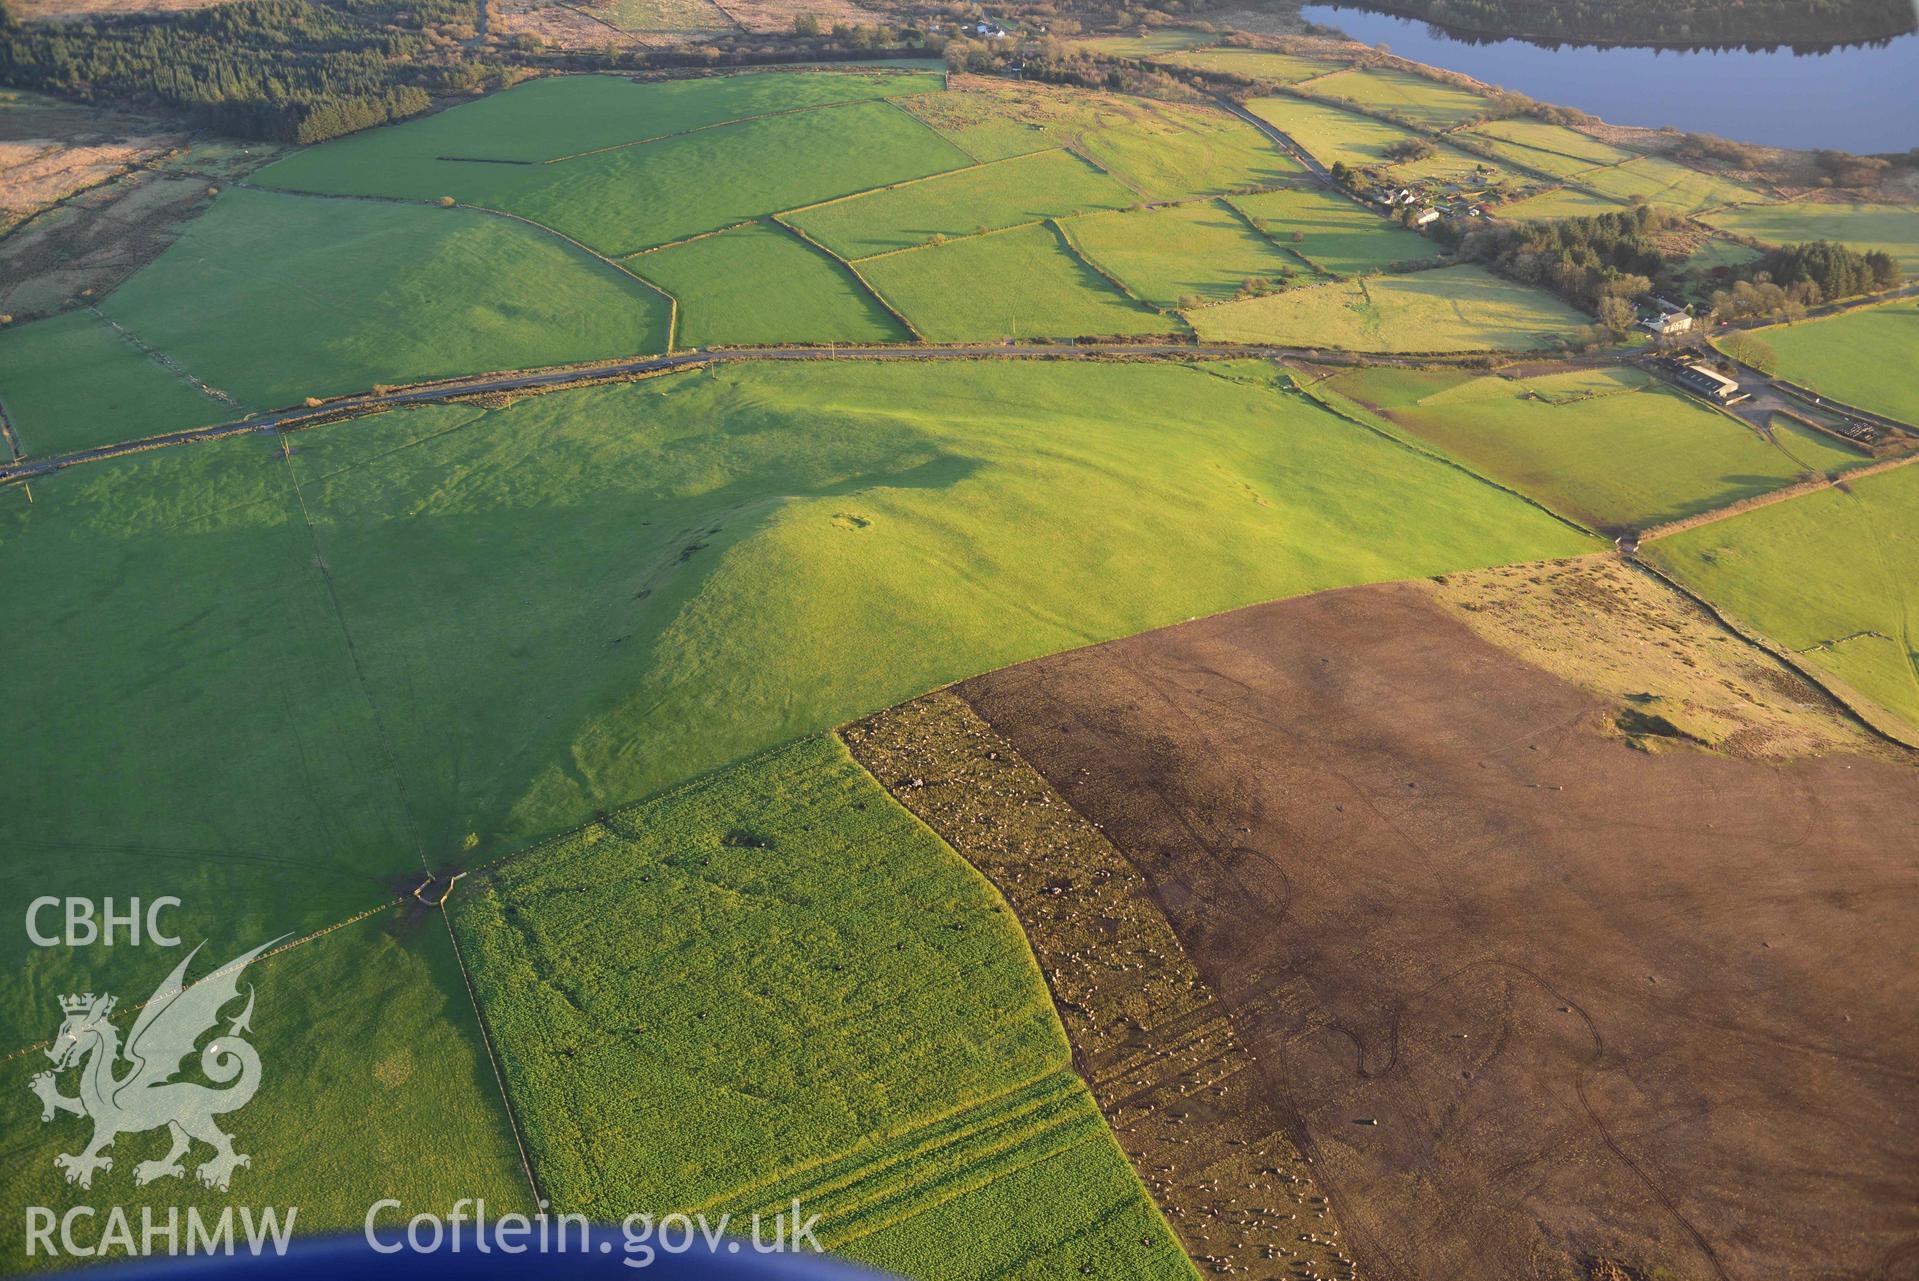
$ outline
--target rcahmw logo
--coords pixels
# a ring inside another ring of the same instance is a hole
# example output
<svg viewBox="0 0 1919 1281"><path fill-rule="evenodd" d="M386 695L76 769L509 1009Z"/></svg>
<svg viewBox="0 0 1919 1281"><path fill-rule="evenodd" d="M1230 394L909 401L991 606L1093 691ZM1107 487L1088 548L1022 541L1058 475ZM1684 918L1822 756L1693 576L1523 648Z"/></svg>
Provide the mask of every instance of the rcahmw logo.
<svg viewBox="0 0 1919 1281"><path fill-rule="evenodd" d="M90 1189L97 1174L114 1170L111 1149L119 1137L166 1128L172 1145L162 1154L132 1167L138 1186L186 1176L185 1159L197 1142L213 1150L193 1171L198 1182L210 1189L227 1191L236 1171L251 1164L215 1120L238 1111L253 1098L261 1079L260 1056L247 1039L255 1005L250 984L243 1008L219 1029L223 1011L240 999L239 976L272 942L255 948L195 982L185 983L186 973L199 948L183 959L140 1009L123 1041L112 1019L116 997L89 993L61 998L63 1022L47 1054L55 1066L32 1077L31 1088L42 1104L42 1122L51 1122L64 1113L92 1120L92 1138L77 1152L55 1155L54 1164L70 1184ZM136 1222L123 1207L74 1206L60 1215L48 1207L27 1207L27 1252L85 1257L109 1253L232 1253L236 1247L233 1206L215 1216L192 1208L141 1208ZM256 1254L269 1246L283 1252L298 1209L253 1211L250 1207L239 1209L243 1238L238 1247ZM176 1079L196 1054L201 1081ZM77 1072L76 1094L61 1092L61 1076Z"/></svg>

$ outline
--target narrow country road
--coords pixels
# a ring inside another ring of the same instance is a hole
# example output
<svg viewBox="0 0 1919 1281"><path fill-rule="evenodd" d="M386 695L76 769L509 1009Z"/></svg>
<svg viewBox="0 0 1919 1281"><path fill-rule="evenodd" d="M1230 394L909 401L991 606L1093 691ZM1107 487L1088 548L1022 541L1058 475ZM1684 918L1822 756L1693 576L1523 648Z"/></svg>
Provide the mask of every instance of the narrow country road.
<svg viewBox="0 0 1919 1281"><path fill-rule="evenodd" d="M0 465L0 484L28 480L72 466L170 446L216 440L247 434L293 431L400 407L470 396L556 389L725 363L772 361L869 360L1090 359L1132 357L1162 360L1199 357L1299 358L1319 364L1417 366L1476 358L1484 353L1394 356L1255 344L1144 343L1087 341L1071 343L984 343L949 346L813 346L747 347L686 351L638 357L601 364L479 374L379 392L354 393L313 406L284 408L229 422L39 457L18 458ZM1617 360L1624 354L1604 353L1599 360Z"/></svg>
<svg viewBox="0 0 1919 1281"><path fill-rule="evenodd" d="M1221 108L1250 124L1271 142L1302 165L1321 183L1338 190L1331 178L1329 170L1287 134L1275 126L1229 98L1221 96L1214 99Z"/></svg>

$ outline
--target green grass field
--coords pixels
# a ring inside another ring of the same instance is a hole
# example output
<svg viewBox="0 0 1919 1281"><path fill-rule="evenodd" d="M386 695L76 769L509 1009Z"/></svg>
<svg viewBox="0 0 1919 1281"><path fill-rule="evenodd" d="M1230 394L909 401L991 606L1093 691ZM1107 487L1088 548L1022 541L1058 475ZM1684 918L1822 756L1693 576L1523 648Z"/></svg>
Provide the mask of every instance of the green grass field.
<svg viewBox="0 0 1919 1281"><path fill-rule="evenodd" d="M1280 190L1233 197L1231 202L1260 224L1267 234L1325 271L1338 275L1354 275L1386 270L1396 264L1432 260L1440 250L1436 244L1348 198L1315 186Z"/></svg>
<svg viewBox="0 0 1919 1281"><path fill-rule="evenodd" d="M24 746L13 762L13 797L0 812L0 842L23 855L99 867L102 881L143 856L227 859L243 872L255 858L297 877L307 899L331 887L309 928L380 900L387 876L419 867L382 754L379 733L359 690L284 460L267 438L241 437L76 468L35 482L33 503L7 490L0 556L14 637L3 709L7 740Z"/></svg>
<svg viewBox="0 0 1919 1281"><path fill-rule="evenodd" d="M868 100L753 118L545 163L469 163L435 159L443 140L432 136L412 140L407 132L445 116L379 130L302 152L260 172L259 183L285 189L382 196L430 203L444 198L519 214L616 257L724 227L756 217L968 165L967 155L890 102ZM536 136L567 136L535 103L524 109L523 129ZM379 156L358 155L372 145L381 148ZM920 73L897 73L913 84ZM716 172L728 175L726 183L711 181ZM510 102L512 92L486 102Z"/></svg>
<svg viewBox="0 0 1919 1281"><path fill-rule="evenodd" d="M224 957L278 934L304 935L389 901L434 868L492 858L800 734L811 734L951 680L1032 656L1297 591L1575 552L1581 542L1523 505L1277 391L1263 367L841 363L728 369L523 399L507 407L439 406L315 428L279 442L252 435L89 464L0 493L0 594L14 604L0 731L16 748L0 830L8 902L46 893L180 895L179 932ZM423 1205L477 1194L515 1205L519 1183L461 988L431 920L362 920L263 967L257 1027L274 1080L237 1132L256 1155L248 1199L303 1205L303 1227L350 1226L378 1189ZM1050 1123L1005 1146L968 1139L963 1170L916 1162L843 1185L826 1170L754 1167L831 1206L863 1258L946 1276L937 1242L1011 1206L1057 1206L958 1255L989 1271L1029 1258L1046 1275L1123 1229L1123 1242L1157 1231L1098 1122L1068 1074L1040 1082ZM139 949L37 950L16 930L8 945L23 977L0 1002L13 1045L43 1038L54 993L154 985ZM7 1187L39 1198L63 1131L29 1132ZM682 1134L738 1105L724 1097L681 1113L677 1096L644 1098ZM893 849L858 878L877 903L892 903L908 863ZM600 1131L594 1149L648 1170L660 1154ZM872 1208L904 1190L925 1213L903 1221ZM1018 1157L1071 1138L1070 1150L1017 1174ZM297 992L272 976L331 957ZM823 1100L820 1125L865 1130ZM849 967L842 982L869 990L875 974ZM857 830L843 850L868 859L874 849ZM818 935L794 929L795 946L818 956ZM952 1025L913 1025L914 1047ZM594 972L568 963L561 982L590 982ZM27 1127L25 1090L7 1115ZM625 888L663 909L642 880ZM782 859L783 874L826 869ZM1022 1008L993 999L989 1019Z"/></svg>
<svg viewBox="0 0 1919 1281"><path fill-rule="evenodd" d="M1056 150L1035 153L795 212L787 219L842 257L854 259L924 244L935 235L954 236L1041 220L1048 217L1124 207L1137 199L1131 191L1070 151Z"/></svg>
<svg viewBox="0 0 1919 1281"><path fill-rule="evenodd" d="M1643 156L1620 165L1591 169L1575 176L1570 181L1622 202L1642 198L1648 203L1686 214L1699 214L1733 203L1759 200L1758 194L1737 184L1657 156Z"/></svg>
<svg viewBox="0 0 1919 1281"><path fill-rule="evenodd" d="M1293 290L1195 311L1188 317L1202 338L1217 341L1247 341L1380 352L1429 352L1536 349L1587 323L1584 317L1548 294L1493 275L1474 265L1461 265L1396 276L1378 276Z"/></svg>
<svg viewBox="0 0 1919 1281"><path fill-rule="evenodd" d="M0 331L0 406L26 455L52 454L239 418L241 410L205 395L141 351L98 316L86 311L78 311Z"/></svg>
<svg viewBox="0 0 1919 1281"><path fill-rule="evenodd" d="M1717 507L1794 483L1808 471L1862 464L1870 460L1808 431L1790 434L1777 447L1725 415L1696 404L1634 369L1610 368L1522 380L1464 374L1377 369L1339 375L1323 388L1372 409L1393 426L1538 499L1554 510L1606 532L1643 528Z"/></svg>
<svg viewBox="0 0 1919 1281"><path fill-rule="evenodd" d="M1822 319L1766 329L1759 335L1778 355L1776 374L1823 394L1919 427L1919 301L1907 299Z"/></svg>
<svg viewBox="0 0 1919 1281"><path fill-rule="evenodd" d="M1688 271L1697 275L1708 273L1719 267L1736 267L1751 262L1760 256L1760 251L1736 241L1716 236L1709 239L1688 257L1685 264Z"/></svg>
<svg viewBox="0 0 1919 1281"><path fill-rule="evenodd" d="M1912 567L1919 556L1919 467L1907 466L1852 482L1845 491L1832 489L1761 508L1655 542L1646 549L1651 557L1707 599L1905 722L1908 737L1919 731L1919 652L1913 619L1919 604Z"/></svg>
<svg viewBox="0 0 1919 1281"><path fill-rule="evenodd" d="M1248 124L1218 109L1066 89L1029 82L1008 83L967 77L955 91L906 100L901 103L981 162L1057 146L1069 146L1095 162L1144 200L1171 200L1273 185L1300 173L1299 165Z"/></svg>
<svg viewBox="0 0 1919 1281"><path fill-rule="evenodd" d="M378 1197L441 1212L463 1197L521 1210L534 1198L517 1139L556 1210L753 1212L802 1199L830 1249L919 1278L1197 1277L1077 1073L1045 981L998 892L849 757L832 728L980 671L1304 592L1587 554L1606 548L1512 490L1595 527L1645 526L1867 460L1780 417L1776 444L1624 367L1515 381L1479 371L1375 368L1305 380L1278 361L1069 351L1059 360L892 351L883 359L747 360L132 453L0 486L0 598L8 602L0 891L11 904L46 895L181 897L173 923L210 965L275 936L298 941L250 971L269 1086L231 1127L253 1159L228 1196L132 1179L161 1136L123 1139L102 1204L299 1204L301 1230L353 1229ZM673 296L679 345L904 342L910 324L932 342L1164 334L1400 353L1542 349L1589 320L1552 296L1468 265L1377 275L1437 256L1437 244L1315 186L1247 123L1213 108L960 74L867 68L662 79L555 75L409 122L295 152L223 194L166 251L89 311L0 330L0 400L31 455L144 436L379 384L664 351ZM1696 590L1919 727L1919 663L1910 629L1919 465L1778 504L1648 546ZM1766 333L1787 375L1889 412L1919 413L1919 309L1910 300ZM0 996L8 1049L33 1056L74 989L142 999L170 967L139 948L36 948L16 928L0 946L21 979ZM18 1203L71 1203L51 1161L81 1134L19 1089L0 1112L18 1138L0 1187ZM1257 105L1324 158L1371 164L1405 129L1283 95ZM1324 78L1374 107L1445 124L1483 100L1409 76L1350 70ZM1528 120L1491 135L1514 156L1583 165L1604 145ZM1639 160L1597 172L1703 210L1727 187ZM600 13L648 30L711 21L710 0L618 0ZM466 871L444 913L410 896L428 872ZM1199 58L1314 70L1304 58L1205 47ZM1462 151L1400 168L1479 183ZM1282 294L1234 300L1244 279L1292 271ZM1202 37L1159 31L1138 48L1161 55Z"/></svg>
<svg viewBox="0 0 1919 1281"><path fill-rule="evenodd" d="M1374 111L1387 113L1428 129L1447 129L1485 115L1493 106L1491 100L1461 88L1391 68L1353 68L1313 81L1313 94L1340 100Z"/></svg>
<svg viewBox="0 0 1919 1281"><path fill-rule="evenodd" d="M1386 148L1419 136L1399 126L1329 104L1284 95L1247 101L1248 110L1282 130L1322 164L1344 163L1354 167L1387 163Z"/></svg>
<svg viewBox="0 0 1919 1281"><path fill-rule="evenodd" d="M859 265L864 278L891 304L900 310L927 339L937 342L983 340L1004 337L1061 337L1180 332L1178 319L1163 316L1132 300L1073 255L1052 225L1035 225L872 259Z"/></svg>
<svg viewBox="0 0 1919 1281"><path fill-rule="evenodd" d="M1352 167L1383 166L1400 182L1428 178L1478 188L1496 181L1518 183L1521 177L1502 169L1496 162L1438 143L1433 155L1419 160L1394 163L1386 152L1394 145L1419 139L1423 136L1400 126L1333 105L1284 95L1248 101L1246 108L1283 131L1322 164L1344 163Z"/></svg>
<svg viewBox="0 0 1919 1281"><path fill-rule="evenodd" d="M1181 66L1285 84L1294 83L1338 70L1339 63L1268 50L1215 47L1174 52L1164 57L1163 61Z"/></svg>
<svg viewBox="0 0 1919 1281"><path fill-rule="evenodd" d="M767 72L642 83L622 77L598 75L545 77L403 125L371 130L291 154L255 175L265 185L342 194L404 195L428 200L444 193L432 183L419 183L420 172L454 175L498 166L435 163L442 157L537 162L795 108L938 90L941 78L934 73L872 69L831 73Z"/></svg>
<svg viewBox="0 0 1919 1281"><path fill-rule="evenodd" d="M21 744L0 826L6 901L23 903L43 894L181 899L167 921L211 967L281 934L301 936L378 907L421 878L420 848L389 769L378 724L361 691L283 457L267 439L241 438L133 456L36 481L31 505L14 489L0 495L0 574L14 625L9 687L0 702L8 742ZM512 1207L530 1201L442 923L388 911L256 964L255 1040L271 1078L230 1128L253 1163L236 1175L232 1198L167 1181L136 1191L131 1167L164 1149L163 1135L128 1136L115 1146L117 1167L93 1193L121 1205L299 1205L302 1230L354 1228L373 1199L390 1194L424 1202L484 1194ZM57 1027L61 992L113 991L128 1011L157 987L179 955L133 947L36 948L15 929L0 947L18 980L0 998L0 1021L9 1047L31 1046ZM81 1121L43 1126L26 1089L10 1092L3 1114L18 1147L0 1183L17 1204L68 1204L52 1155L80 1147ZM11 1237L0 1256L17 1268L20 1240Z"/></svg>
<svg viewBox="0 0 1919 1281"><path fill-rule="evenodd" d="M359 1232L369 1206L390 1196L411 1207L449 1207L457 1197L485 1197L495 1213L535 1209L447 932L437 911L414 916L392 909L249 966L242 980L257 996L249 1038L262 1060L262 1088L244 1109L219 1120L251 1163L234 1172L228 1193L205 1189L192 1174L209 1150L198 1145L186 1159L186 1176L136 1186L134 1166L166 1153L166 1132L123 1133L111 1148L115 1168L97 1175L90 1194L100 1205L126 1206L138 1241L141 1207L153 1207L162 1226L169 1206L181 1209L183 1254L187 1206L214 1220L228 1206L293 1208L299 1233ZM35 1066L21 1062L19 1088L7 1091L0 1110L13 1144L0 1187L10 1204L66 1207L90 1196L69 1186L52 1162L56 1153L80 1151L91 1128L83 1117L63 1116L41 1125L39 1103L25 1087ZM125 967L117 992L128 1009L156 989L181 955L148 948L73 948L75 956L119 950L145 962ZM60 1010L53 972L27 968L38 1017L30 1035L39 1041L59 1029ZM9 1233L0 1254L10 1273L46 1270L46 1258L25 1259L22 1238ZM199 957L197 975L272 937L255 935L235 951ZM263 874L245 906L273 901L286 888ZM123 1037L132 1020L117 1019Z"/></svg>
<svg viewBox="0 0 1919 1281"><path fill-rule="evenodd" d="M107 299L103 311L202 379L258 410L392 382L570 362L664 349L667 303L654 290L539 230L475 210L427 208L236 189L227 192L160 257Z"/></svg>
<svg viewBox="0 0 1919 1281"><path fill-rule="evenodd" d="M1638 153L1615 147L1571 128L1523 117L1487 122L1473 127L1469 133L1480 138L1502 156L1518 164L1564 178L1598 166L1617 164L1634 158Z"/></svg>
<svg viewBox="0 0 1919 1281"><path fill-rule="evenodd" d="M611 255L662 245L760 216L968 165L967 157L909 114L886 102L864 102L813 111L768 117L543 166L534 179L475 202L528 216ZM714 174L727 174L727 182L712 181Z"/></svg>
<svg viewBox="0 0 1919 1281"><path fill-rule="evenodd" d="M791 342L893 342L910 336L875 300L844 265L772 223L763 221L625 260L630 269L674 295L681 305L678 341L681 346L768 344Z"/></svg>
<svg viewBox="0 0 1919 1281"><path fill-rule="evenodd" d="M1623 207L1621 202L1573 187L1561 187L1501 205L1496 211L1500 217L1517 220L1549 220L1563 218L1585 217L1597 214L1618 211Z"/></svg>
<svg viewBox="0 0 1919 1281"><path fill-rule="evenodd" d="M1244 219L1222 203L1215 201L1082 217L1063 223L1067 234L1086 257L1125 283L1133 293L1158 307L1173 308L1188 295L1215 302L1231 299L1248 277L1276 278L1290 273L1312 278L1306 265L1253 230Z"/></svg>
<svg viewBox="0 0 1919 1281"><path fill-rule="evenodd" d="M1177 28L1161 28L1141 35L1096 37L1074 42L1075 44L1112 57L1125 58L1149 58L1191 48L1211 45L1218 39L1215 34Z"/></svg>
<svg viewBox="0 0 1919 1281"><path fill-rule="evenodd" d="M542 1180L563 1209L752 1208L804 1196L833 1246L915 1276L1193 1275L1080 1082L1016 924L981 881L820 734L852 718L981 670L1281 595L1583 551L1591 544L1517 499L1327 413L1263 363L819 362L718 367L625 384L395 412L278 437L253 434L88 464L0 492L0 595L12 603L0 735L14 750L0 833L8 902L46 893L180 895L179 931L221 960L266 937L318 935L261 965L255 1028L274 1083L246 1113L246 1201L301 1204L303 1231L352 1226L380 1194L439 1209L464 1196L518 1208L530 1195L446 923L406 896L422 877L554 842L454 900ZM109 317L250 409L393 382L661 350L672 292L685 344L900 340L906 336L845 265L771 221L773 211L972 164L920 114L981 148L1073 148L829 207L844 252L1041 212L1261 185L1296 173L1253 129L1214 110L1014 86L894 103L861 100L912 78L767 74L651 86L606 77L558 78L296 155L264 180L405 199L355 199L236 186L102 306ZM1020 334L1166 333L1182 323L1125 297L1045 224L868 260L874 284L938 339ZM234 416L85 313L0 334L0 390L31 449L88 444ZM1156 299L1225 292L1290 260L1214 197L1176 209L1089 215L1088 253ZM15 1047L46 1036L51 994L90 987L137 1000L158 981L134 949L49 953L13 937L19 983L0 1002ZM24 1090L6 1115L29 1134L3 1183L23 1201L48 1199L64 1132L35 1130ZM1288 216L1356 262L1384 229L1294 192ZM564 160L561 146L663 128L670 138ZM481 209L434 207L442 194L526 214L593 248ZM988 106L975 120L925 106L969 94ZM635 831L578 826L634 803Z"/></svg>
<svg viewBox="0 0 1919 1281"><path fill-rule="evenodd" d="M427 857L437 866L512 849L786 738L839 724L943 683L1040 654L1300 591L1570 553L1583 544L1521 503L1342 422L1299 397L1220 375L1220 367L978 362L939 364L824 362L741 367L523 399L507 409L441 406L300 432L289 463L259 437L156 452L37 479L34 504L9 505L0 590L19 603L0 727L19 748L0 838L13 851L215 851L309 869L338 888L321 915L335 917Z"/></svg>
<svg viewBox="0 0 1919 1281"><path fill-rule="evenodd" d="M986 163L1064 146L1067 133L1094 120L1101 100L1036 83L957 78L948 92L903 99L900 105L968 153L977 162ZM1109 101L1121 105L1129 100L1114 97Z"/></svg>
<svg viewBox="0 0 1919 1281"><path fill-rule="evenodd" d="M833 737L815 737L781 748L543 848L460 892L456 918L544 1189L558 1202L604 1220L697 1207L742 1217L802 1199L827 1249L926 1279L1066 1274L1087 1260L1129 1276L1192 1277L1191 1266L1116 1145L1070 1061L1064 1034L1016 920L982 877L886 794Z"/></svg>
<svg viewBox="0 0 1919 1281"><path fill-rule="evenodd" d="M1812 420L1774 411L1768 418L1768 428L1773 434L1775 444L1808 471L1829 475L1854 468L1869 461L1869 457L1861 450L1807 424Z"/></svg>
<svg viewBox="0 0 1919 1281"><path fill-rule="evenodd" d="M1496 185L1514 188L1537 184L1538 180L1476 154L1451 146L1439 145L1430 156L1387 166L1385 173L1391 180L1402 183L1412 183L1418 180L1431 180L1451 189L1455 193L1479 198L1487 194Z"/></svg>
<svg viewBox="0 0 1919 1281"><path fill-rule="evenodd" d="M1899 261L1907 275L1919 275L1919 207L1906 205L1823 203L1799 201L1775 204L1744 204L1713 211L1705 219L1714 226L1770 244L1786 244L1825 239L1844 243L1862 251L1883 250Z"/></svg>
<svg viewBox="0 0 1919 1281"><path fill-rule="evenodd" d="M1156 109L1123 121L1107 123L1079 134L1076 144L1081 151L1147 200L1166 200L1222 194L1245 189L1270 186L1301 174L1298 163L1263 137L1253 126L1222 111L1155 105Z"/></svg>

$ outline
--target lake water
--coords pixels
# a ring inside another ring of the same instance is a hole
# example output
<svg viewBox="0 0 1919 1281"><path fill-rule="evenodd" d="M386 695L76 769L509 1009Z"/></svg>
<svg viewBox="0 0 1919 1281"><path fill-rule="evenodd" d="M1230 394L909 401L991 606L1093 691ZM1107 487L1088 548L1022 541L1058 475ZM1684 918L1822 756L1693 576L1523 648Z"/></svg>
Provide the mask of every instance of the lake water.
<svg viewBox="0 0 1919 1281"><path fill-rule="evenodd" d="M1453 36L1425 22L1357 9L1308 4L1301 11L1306 20L1337 27L1367 44L1387 43L1395 54L1462 73L1543 101L1584 110L1614 123L1675 128L1749 142L1797 148L1827 147L1863 154L1904 151L1919 145L1919 34L1908 34L1881 45L1844 47L1816 54L1786 50L1684 50L1624 47L1548 46L1510 39L1481 43Z"/></svg>

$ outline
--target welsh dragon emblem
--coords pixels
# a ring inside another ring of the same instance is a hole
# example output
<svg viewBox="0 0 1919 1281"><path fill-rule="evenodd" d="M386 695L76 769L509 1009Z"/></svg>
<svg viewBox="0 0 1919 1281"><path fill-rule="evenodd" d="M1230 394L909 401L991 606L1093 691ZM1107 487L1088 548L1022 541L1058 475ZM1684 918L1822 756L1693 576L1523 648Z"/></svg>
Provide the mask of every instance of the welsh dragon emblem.
<svg viewBox="0 0 1919 1281"><path fill-rule="evenodd" d="M172 1147L161 1159L141 1161L134 1170L138 1185L185 1174L181 1159L196 1140L213 1148L215 1154L194 1170L200 1183L225 1191L235 1169L251 1163L214 1121L247 1105L258 1087L261 1069L258 1053L246 1039L254 1004L250 985L245 1006L199 1053L200 1072L215 1086L175 1078L228 1005L238 999L239 974L272 943L268 942L189 985L185 973L200 948L196 946L144 1004L122 1044L111 1018L117 998L89 993L61 998L65 1020L47 1053L55 1068L35 1075L30 1086L43 1104L43 1123L64 1111L92 1119L94 1134L82 1152L54 1157L68 1182L88 1188L96 1171L113 1169L113 1159L105 1153L119 1135L168 1128ZM59 1074L79 1067L78 1096L59 1093Z"/></svg>

